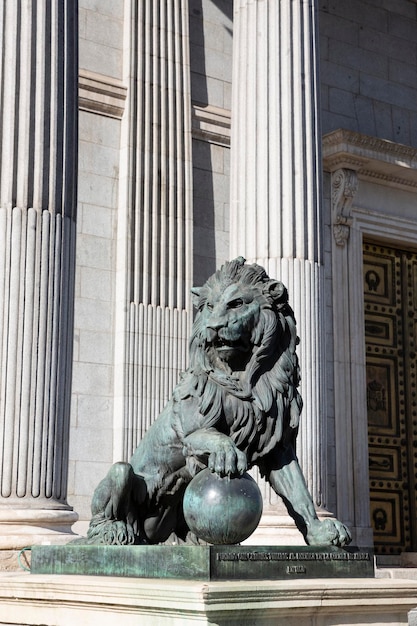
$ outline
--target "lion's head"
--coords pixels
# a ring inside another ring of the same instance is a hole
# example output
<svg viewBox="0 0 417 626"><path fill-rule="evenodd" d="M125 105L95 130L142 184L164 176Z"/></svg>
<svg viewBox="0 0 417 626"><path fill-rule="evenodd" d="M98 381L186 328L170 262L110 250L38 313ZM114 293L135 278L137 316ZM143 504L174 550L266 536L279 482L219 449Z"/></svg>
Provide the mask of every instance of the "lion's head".
<svg viewBox="0 0 417 626"><path fill-rule="evenodd" d="M222 421L237 445L246 450L251 462L267 453L283 437L296 435L302 402L297 389L299 382L299 372L296 348L298 340L293 312L288 303L287 290L281 282L269 278L264 269L256 264L246 265L244 258L240 257L224 265L201 287L193 289L197 311L190 344L190 361L188 389L192 386L195 390L192 394L200 397L200 412L207 416L208 427Z"/></svg>
<svg viewBox="0 0 417 626"><path fill-rule="evenodd" d="M257 265L245 265L244 258L240 257L234 261L227 263L208 280L202 288L193 288L198 312L195 322L191 348L197 343L209 360L212 366L223 368L233 374L245 370L254 355L258 353L261 346L266 342L269 349L277 338L277 325L280 312L285 306L289 310L286 288L278 281L269 279L264 269Z"/></svg>

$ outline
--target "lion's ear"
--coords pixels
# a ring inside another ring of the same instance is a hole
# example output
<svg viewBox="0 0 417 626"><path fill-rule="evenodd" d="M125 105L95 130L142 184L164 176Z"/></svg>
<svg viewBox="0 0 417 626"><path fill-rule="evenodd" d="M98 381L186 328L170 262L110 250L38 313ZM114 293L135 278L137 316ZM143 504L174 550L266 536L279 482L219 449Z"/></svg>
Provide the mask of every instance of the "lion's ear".
<svg viewBox="0 0 417 626"><path fill-rule="evenodd" d="M198 308L201 294L202 287L193 287L191 288L192 300L193 304L195 308Z"/></svg>
<svg viewBox="0 0 417 626"><path fill-rule="evenodd" d="M284 303L288 301L288 295L286 287L279 281L274 280L270 280L264 285L263 289L264 293L269 295L276 303Z"/></svg>

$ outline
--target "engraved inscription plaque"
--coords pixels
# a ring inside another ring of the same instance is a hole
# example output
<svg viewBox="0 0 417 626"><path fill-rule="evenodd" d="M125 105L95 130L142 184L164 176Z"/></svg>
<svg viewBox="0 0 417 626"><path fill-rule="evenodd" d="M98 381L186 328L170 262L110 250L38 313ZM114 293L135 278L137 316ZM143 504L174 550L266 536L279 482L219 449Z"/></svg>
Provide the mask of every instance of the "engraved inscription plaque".
<svg viewBox="0 0 417 626"><path fill-rule="evenodd" d="M352 547L344 548L329 547L321 548L304 546L296 547L262 546L255 547L235 546L213 546L211 554L211 576L213 580L220 579L263 579L310 578L345 577L370 577L374 576L373 554L371 550Z"/></svg>

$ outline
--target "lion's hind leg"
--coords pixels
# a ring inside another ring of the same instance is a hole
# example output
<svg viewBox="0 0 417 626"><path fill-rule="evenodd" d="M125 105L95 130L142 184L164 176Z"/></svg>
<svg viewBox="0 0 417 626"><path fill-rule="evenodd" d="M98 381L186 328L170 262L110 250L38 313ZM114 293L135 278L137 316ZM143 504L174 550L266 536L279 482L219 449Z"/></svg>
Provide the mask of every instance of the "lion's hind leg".
<svg viewBox="0 0 417 626"><path fill-rule="evenodd" d="M139 510L146 497L147 491L146 484L142 477L135 474L130 464L126 463L116 463L110 469L108 473L95 490L92 501L92 517L87 535L87 543L94 543L112 545L127 545L141 542L137 531Z"/></svg>

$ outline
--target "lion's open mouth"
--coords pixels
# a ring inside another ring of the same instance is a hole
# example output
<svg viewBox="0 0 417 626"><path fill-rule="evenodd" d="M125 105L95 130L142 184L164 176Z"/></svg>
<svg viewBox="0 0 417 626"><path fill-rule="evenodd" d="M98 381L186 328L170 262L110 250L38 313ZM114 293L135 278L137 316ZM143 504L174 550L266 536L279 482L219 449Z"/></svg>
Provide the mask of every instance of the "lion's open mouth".
<svg viewBox="0 0 417 626"><path fill-rule="evenodd" d="M214 341L208 342L208 346L213 348L219 352L248 352L250 348L249 344L244 342L241 340L234 341L217 337Z"/></svg>

